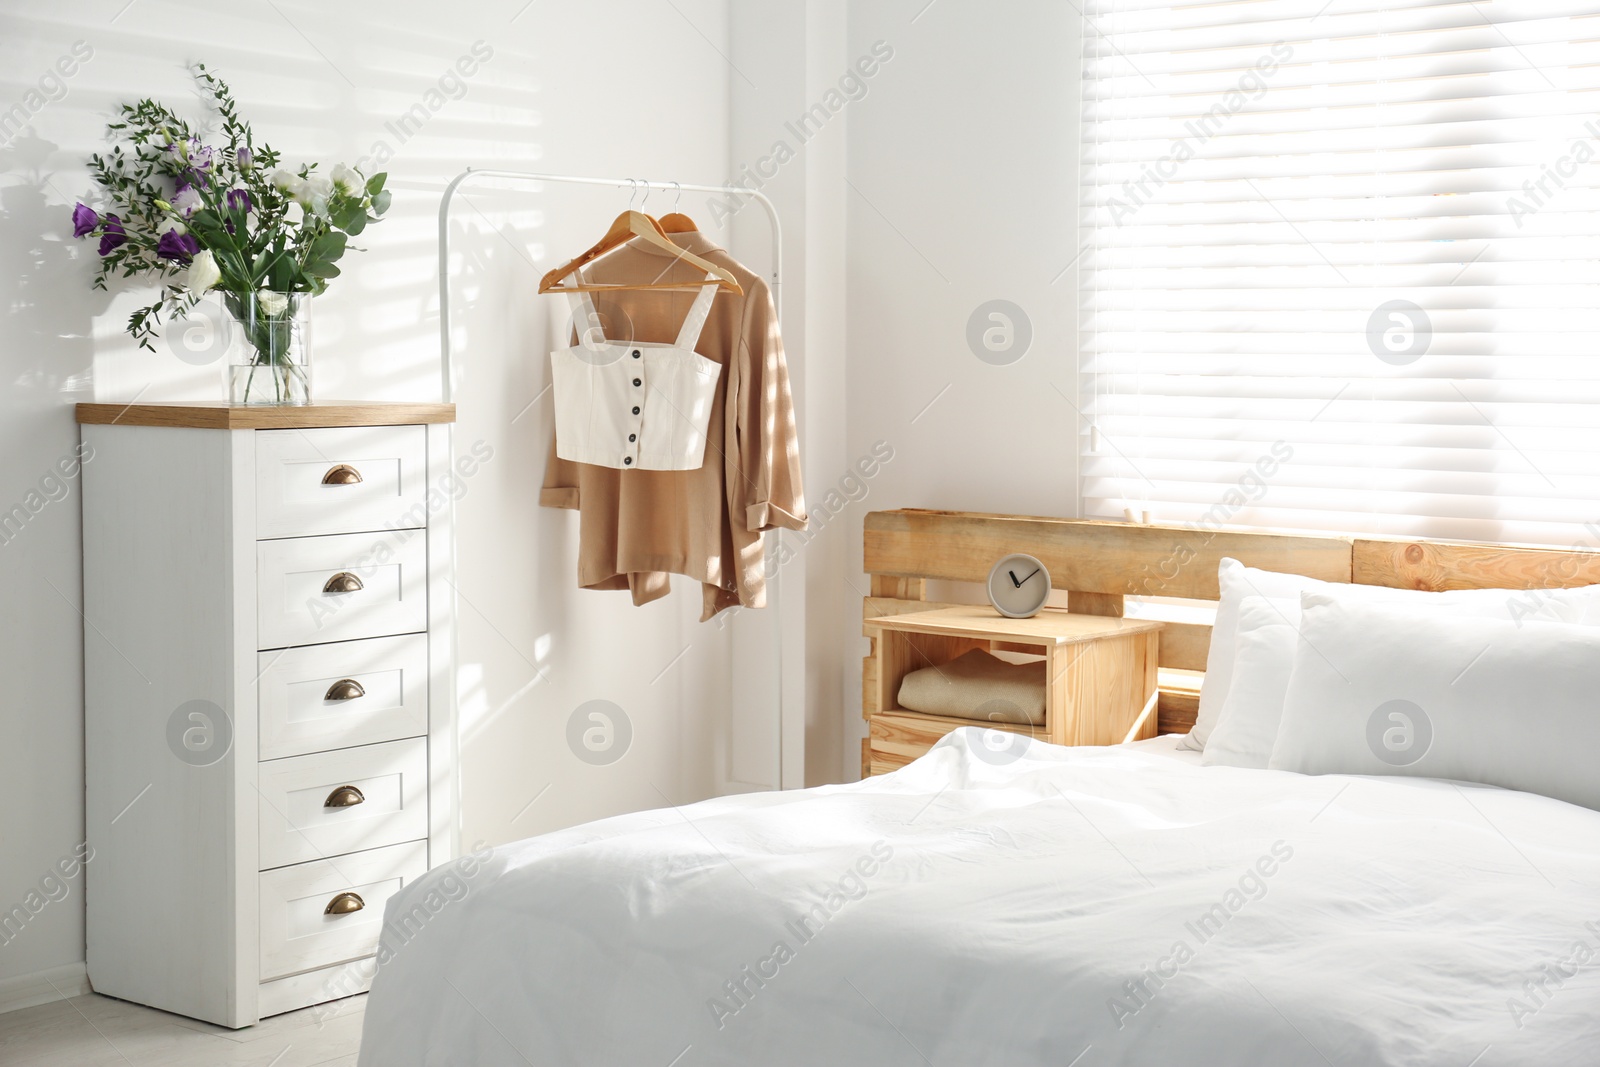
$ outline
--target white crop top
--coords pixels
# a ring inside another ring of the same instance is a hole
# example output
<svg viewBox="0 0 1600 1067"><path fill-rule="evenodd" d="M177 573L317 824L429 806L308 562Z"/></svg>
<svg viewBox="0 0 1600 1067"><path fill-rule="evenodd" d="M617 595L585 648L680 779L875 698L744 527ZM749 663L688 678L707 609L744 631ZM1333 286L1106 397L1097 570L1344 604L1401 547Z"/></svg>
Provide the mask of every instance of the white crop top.
<svg viewBox="0 0 1600 1067"><path fill-rule="evenodd" d="M566 460L620 469L665 471L698 469L703 464L709 421L722 365L694 351L718 288L712 282L703 286L673 343L607 341L589 293L569 293L580 344L550 353L555 407L557 456Z"/></svg>

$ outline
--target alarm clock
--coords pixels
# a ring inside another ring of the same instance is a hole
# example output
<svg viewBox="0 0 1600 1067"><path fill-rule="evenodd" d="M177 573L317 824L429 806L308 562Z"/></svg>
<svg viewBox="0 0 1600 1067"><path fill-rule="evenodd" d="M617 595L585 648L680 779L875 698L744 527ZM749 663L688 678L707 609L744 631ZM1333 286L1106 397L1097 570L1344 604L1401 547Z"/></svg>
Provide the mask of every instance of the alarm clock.
<svg viewBox="0 0 1600 1067"><path fill-rule="evenodd" d="M1031 555L1016 553L1004 557L995 563L989 574L986 585L989 598L995 609L1003 615L1012 618L1028 618L1036 614L1047 602L1051 589L1050 576L1042 563Z"/></svg>

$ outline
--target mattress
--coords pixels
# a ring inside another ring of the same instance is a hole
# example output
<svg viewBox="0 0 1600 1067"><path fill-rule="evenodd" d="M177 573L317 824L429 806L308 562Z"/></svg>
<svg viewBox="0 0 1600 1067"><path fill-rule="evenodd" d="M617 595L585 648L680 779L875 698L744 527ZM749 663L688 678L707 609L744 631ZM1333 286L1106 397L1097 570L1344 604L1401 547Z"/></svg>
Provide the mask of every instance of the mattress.
<svg viewBox="0 0 1600 1067"><path fill-rule="evenodd" d="M389 901L381 961L366 1013L360 1064L372 1067L457 1064L736 1065L1050 1064L1541 1065L1595 1063L1600 1031L1600 814L1533 794L1422 779L1326 776L1193 765L1164 738L1127 746L1069 749L1030 741L999 756L964 728L900 771L852 785L734 797L620 817L496 848L467 872L448 865L413 883Z"/></svg>

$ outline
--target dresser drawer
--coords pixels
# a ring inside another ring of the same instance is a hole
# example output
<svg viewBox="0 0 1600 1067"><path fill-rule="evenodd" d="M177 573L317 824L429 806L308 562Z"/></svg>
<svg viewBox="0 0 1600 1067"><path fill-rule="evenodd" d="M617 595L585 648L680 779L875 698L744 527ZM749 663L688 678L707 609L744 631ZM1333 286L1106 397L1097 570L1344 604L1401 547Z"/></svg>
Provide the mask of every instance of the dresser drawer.
<svg viewBox="0 0 1600 1067"><path fill-rule="evenodd" d="M426 526L426 428L419 426L346 427L256 431L255 438L257 537L264 539Z"/></svg>
<svg viewBox="0 0 1600 1067"><path fill-rule="evenodd" d="M258 602L258 648L265 649L418 632L427 629L425 534L414 530L379 534L357 534L257 542Z"/></svg>
<svg viewBox="0 0 1600 1067"><path fill-rule="evenodd" d="M259 758L267 760L424 735L428 725L427 636L411 635L307 646L259 653Z"/></svg>
<svg viewBox="0 0 1600 1067"><path fill-rule="evenodd" d="M427 837L427 741L418 738L275 760L259 764L259 867L266 869Z"/></svg>
<svg viewBox="0 0 1600 1067"><path fill-rule="evenodd" d="M369 956L377 951L386 902L406 884L427 870L427 845L423 840L300 864L260 874L260 977L264 981Z"/></svg>

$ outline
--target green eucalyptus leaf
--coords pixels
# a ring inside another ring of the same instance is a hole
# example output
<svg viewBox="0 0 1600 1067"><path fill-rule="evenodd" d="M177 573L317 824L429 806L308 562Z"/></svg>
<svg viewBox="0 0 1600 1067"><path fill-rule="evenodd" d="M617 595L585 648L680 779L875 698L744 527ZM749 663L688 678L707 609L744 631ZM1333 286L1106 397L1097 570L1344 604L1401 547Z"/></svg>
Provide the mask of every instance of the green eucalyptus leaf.
<svg viewBox="0 0 1600 1067"><path fill-rule="evenodd" d="M333 224L350 235L359 234L365 225L366 217L365 209L359 200L346 199L333 214Z"/></svg>
<svg viewBox="0 0 1600 1067"><path fill-rule="evenodd" d="M335 231L320 236L311 243L308 252L311 259L331 262L338 259L346 250L348 239L344 233Z"/></svg>
<svg viewBox="0 0 1600 1067"><path fill-rule="evenodd" d="M366 183L366 190L368 194L375 196L383 190L387 176L387 172L380 172L371 177Z"/></svg>
<svg viewBox="0 0 1600 1067"><path fill-rule="evenodd" d="M373 194L372 199L372 208L374 215L381 215L386 212L390 205L392 200L392 194L385 190Z"/></svg>

